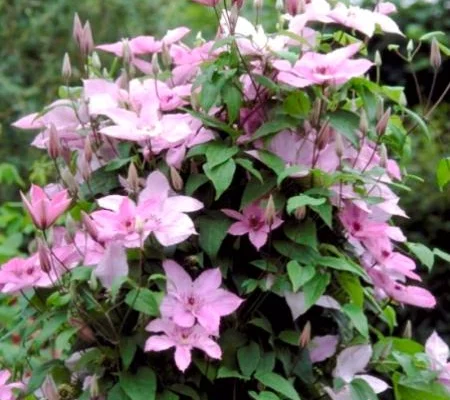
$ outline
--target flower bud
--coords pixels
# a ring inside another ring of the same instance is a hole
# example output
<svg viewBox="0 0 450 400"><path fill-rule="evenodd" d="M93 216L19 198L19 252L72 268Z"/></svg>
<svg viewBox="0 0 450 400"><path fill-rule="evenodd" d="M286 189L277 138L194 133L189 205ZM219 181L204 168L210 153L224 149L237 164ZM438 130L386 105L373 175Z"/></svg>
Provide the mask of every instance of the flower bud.
<svg viewBox="0 0 450 400"><path fill-rule="evenodd" d="M299 345L303 348L307 347L311 340L311 324L308 320L303 329L299 339Z"/></svg>
<svg viewBox="0 0 450 400"><path fill-rule="evenodd" d="M387 167L388 160L387 149L384 143L383 142L380 146L380 167L385 168Z"/></svg>
<svg viewBox="0 0 450 400"><path fill-rule="evenodd" d="M93 51L94 47L94 42L91 27L89 21L87 21L84 26L83 30L83 34L81 46L82 52L85 56L89 54Z"/></svg>
<svg viewBox="0 0 450 400"><path fill-rule="evenodd" d="M380 98L378 101L376 108L376 119L379 120L381 119L384 113L384 100Z"/></svg>
<svg viewBox="0 0 450 400"><path fill-rule="evenodd" d="M55 159L60 155L60 145L57 130L53 122L50 126L49 131L48 153L50 157L50 158Z"/></svg>
<svg viewBox="0 0 450 400"><path fill-rule="evenodd" d="M72 74L71 64L69 54L66 52L64 55L63 59L62 70L62 77L67 81L69 80Z"/></svg>
<svg viewBox="0 0 450 400"><path fill-rule="evenodd" d="M91 56L91 63L92 67L98 70L100 70L102 66L101 61L97 52L94 51Z"/></svg>
<svg viewBox="0 0 450 400"><path fill-rule="evenodd" d="M86 231L92 238L93 239L98 242L99 234L97 227L93 220L86 212L82 211L81 212L81 219Z"/></svg>
<svg viewBox="0 0 450 400"><path fill-rule="evenodd" d="M304 219L306 215L306 207L304 206L300 207L298 207L294 212L294 217L298 220L300 221Z"/></svg>
<svg viewBox="0 0 450 400"><path fill-rule="evenodd" d="M380 52L377 50L375 53L374 62L376 67L379 68L382 66L382 60Z"/></svg>
<svg viewBox="0 0 450 400"><path fill-rule="evenodd" d="M91 343L95 341L95 335L91 328L82 320L77 318L71 317L68 321L71 326L75 328L77 328L77 334L82 340L86 342Z"/></svg>
<svg viewBox="0 0 450 400"><path fill-rule="evenodd" d="M70 243L73 243L75 236L77 232L77 227L76 223L69 213L66 216L65 225L66 229L66 233L65 238L66 236L66 241Z"/></svg>
<svg viewBox="0 0 450 400"><path fill-rule="evenodd" d="M57 390L56 385L51 375L47 375L47 376L40 389L42 393L45 397L45 399L50 400L60 400L60 398Z"/></svg>
<svg viewBox="0 0 450 400"><path fill-rule="evenodd" d="M411 339L412 337L412 325L411 320L408 320L406 323L404 330L402 334L402 337L407 339Z"/></svg>
<svg viewBox="0 0 450 400"><path fill-rule="evenodd" d="M74 196L78 191L78 184L75 178L67 167L61 170L61 177L64 183L69 190L72 195Z"/></svg>
<svg viewBox="0 0 450 400"><path fill-rule="evenodd" d="M77 44L80 49L83 35L83 28L78 13L75 13L73 21L73 26L72 35L73 39Z"/></svg>
<svg viewBox="0 0 450 400"><path fill-rule="evenodd" d="M368 129L368 120L367 115L364 109L361 109L360 114L359 129L360 131L364 137L367 135Z"/></svg>
<svg viewBox="0 0 450 400"><path fill-rule="evenodd" d="M94 374L91 379L90 386L90 394L91 398L96 399L100 396L100 391L98 382L98 378L96 374Z"/></svg>
<svg viewBox="0 0 450 400"><path fill-rule="evenodd" d="M300 4L299 5L299 0L285 0L285 11L289 14L293 16L295 16L300 12L299 8Z"/></svg>
<svg viewBox="0 0 450 400"><path fill-rule="evenodd" d="M336 131L335 138L335 150L336 154L340 160L343 156L345 151L345 148L343 140L341 135L337 132Z"/></svg>
<svg viewBox="0 0 450 400"><path fill-rule="evenodd" d="M253 4L255 9L257 10L261 10L263 6L263 0L254 0L254 3Z"/></svg>
<svg viewBox="0 0 450 400"><path fill-rule="evenodd" d="M151 63L152 65L152 72L155 77L159 75L161 71L160 65L159 64L158 57L157 53L154 53L152 57Z"/></svg>
<svg viewBox="0 0 450 400"><path fill-rule="evenodd" d="M132 58L133 57L132 52L130 48L129 41L128 39L123 39L122 42L122 57L124 64L128 65L131 64Z"/></svg>
<svg viewBox="0 0 450 400"><path fill-rule="evenodd" d="M245 0L232 0L232 4L237 6L239 9L242 8L244 1Z"/></svg>
<svg viewBox="0 0 450 400"><path fill-rule="evenodd" d="M140 182L137 170L133 162L131 162L128 169L127 182L129 186L131 192L136 193L140 192L139 191L140 186Z"/></svg>
<svg viewBox="0 0 450 400"><path fill-rule="evenodd" d="M37 239L37 248L39 263L41 268L43 272L48 273L51 271L52 267L51 259L50 258L47 247L43 241L41 239Z"/></svg>
<svg viewBox="0 0 450 400"><path fill-rule="evenodd" d="M93 152L91 142L88 136L85 140L84 145L84 156L88 163L91 163L93 156Z"/></svg>
<svg viewBox="0 0 450 400"><path fill-rule="evenodd" d="M430 60L431 65L436 72L441 67L442 61L441 54L438 41L434 38L433 38L431 43Z"/></svg>
<svg viewBox="0 0 450 400"><path fill-rule="evenodd" d="M377 135L381 136L385 133L391 114L391 108L389 107L388 109L379 120L376 126L376 131Z"/></svg>
<svg viewBox="0 0 450 400"><path fill-rule="evenodd" d="M282 0L276 0L276 2L275 6L277 10L281 13L284 11L284 1Z"/></svg>
<svg viewBox="0 0 450 400"><path fill-rule="evenodd" d="M82 177L84 181L88 181L90 177L91 173L91 171L89 163L84 155L82 155L79 164L79 169Z"/></svg>
<svg viewBox="0 0 450 400"><path fill-rule="evenodd" d="M230 27L229 25L229 30L232 35L234 35L236 26L238 20L239 14L239 9L236 4L233 4L230 11L229 16L229 21Z"/></svg>
<svg viewBox="0 0 450 400"><path fill-rule="evenodd" d="M170 166L170 174L171 182L173 187L176 191L180 191L183 189L184 185L184 183L177 169L172 166Z"/></svg>
<svg viewBox="0 0 450 400"><path fill-rule="evenodd" d="M268 199L264 214L264 216L266 223L270 226L274 223L276 216L277 213L274 201L272 194L271 194Z"/></svg>
<svg viewBox="0 0 450 400"><path fill-rule="evenodd" d="M163 43L161 57L162 63L164 67L164 68L169 69L172 63L172 59L170 53L170 51L166 43L164 41Z"/></svg>
<svg viewBox="0 0 450 400"><path fill-rule="evenodd" d="M319 123L322 110L322 106L321 99L317 98L316 98L313 104L312 111L311 122L313 126L317 126Z"/></svg>

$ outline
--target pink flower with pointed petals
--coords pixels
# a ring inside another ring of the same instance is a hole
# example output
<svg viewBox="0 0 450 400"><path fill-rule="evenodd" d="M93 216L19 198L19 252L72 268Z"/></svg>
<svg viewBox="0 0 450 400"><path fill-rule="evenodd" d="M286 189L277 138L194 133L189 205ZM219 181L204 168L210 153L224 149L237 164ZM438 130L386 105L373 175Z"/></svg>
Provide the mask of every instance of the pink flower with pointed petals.
<svg viewBox="0 0 450 400"><path fill-rule="evenodd" d="M358 52L361 46L359 42L331 52L327 54L321 54L313 52L307 52L292 66L288 61L282 60L274 61L273 66L279 71L277 79L281 82L291 86L301 88L315 84L318 85L340 85L355 77L361 76L367 72L371 67L374 64L368 60L362 59L353 60L349 59Z"/></svg>
<svg viewBox="0 0 450 400"><path fill-rule="evenodd" d="M34 225L40 229L44 230L51 226L56 220L60 216L66 211L72 201L68 196L67 190L63 190L49 197L41 187L34 185L32 185L30 192L30 200L21 192L21 196L26 209L32 218Z"/></svg>
<svg viewBox="0 0 450 400"><path fill-rule="evenodd" d="M427 340L425 344L425 351L428 357L430 362L430 366L431 370L439 373L438 378L440 382L444 385L450 390L450 364L448 361L450 354L449 347L435 331L434 331Z"/></svg>
<svg viewBox="0 0 450 400"><path fill-rule="evenodd" d="M178 264L172 260L164 260L163 266L167 279L167 294L162 303L160 309L163 317L172 319L174 323L182 327L188 328L193 326L197 321L209 334L218 334L221 317L226 316L234 312L241 304L244 301L232 293L219 288L223 279L219 268L212 269L204 271L194 282L184 269Z"/></svg>
<svg viewBox="0 0 450 400"><path fill-rule="evenodd" d="M175 346L175 362L179 370L184 372L190 364L192 360L191 352L195 348L200 349L213 359L220 359L223 354L218 344L211 339L210 335L206 332L204 328L199 325L195 325L189 328L184 328L177 325L174 322L167 319L157 319L152 321L147 325L146 330L150 332L161 333L163 334L151 336L145 343L145 351L163 351Z"/></svg>
<svg viewBox="0 0 450 400"><path fill-rule="evenodd" d="M11 376L11 373L7 370L0 370L0 400L14 400L18 397L14 393L14 389L23 390L25 389L25 385L21 382L17 382L7 383Z"/></svg>
<svg viewBox="0 0 450 400"><path fill-rule="evenodd" d="M99 279L105 288L111 289L114 282L121 278L128 276L129 269L128 264L126 251L123 245L119 242L113 242L109 243L103 256L100 260L94 271L94 275Z"/></svg>
<svg viewBox="0 0 450 400"><path fill-rule="evenodd" d="M333 356L336 352L337 347L339 340L338 336L332 335L328 335L324 336L317 336L312 339L308 346L309 355L312 363L316 363L321 362Z"/></svg>
<svg viewBox="0 0 450 400"><path fill-rule="evenodd" d="M243 209L242 214L232 209L222 209L221 211L228 216L239 221L231 225L227 232L232 235L239 236L248 234L250 241L258 251L267 241L269 233L279 227L284 221L278 217L275 217L274 221L270 226L265 219L265 211L258 204L254 203Z"/></svg>

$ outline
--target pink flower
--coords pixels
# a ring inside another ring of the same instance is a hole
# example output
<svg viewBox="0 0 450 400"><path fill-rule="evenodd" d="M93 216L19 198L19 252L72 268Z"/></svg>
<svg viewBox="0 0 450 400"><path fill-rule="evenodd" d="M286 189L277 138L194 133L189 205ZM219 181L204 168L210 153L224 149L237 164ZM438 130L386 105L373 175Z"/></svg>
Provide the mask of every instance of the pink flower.
<svg viewBox="0 0 450 400"><path fill-rule="evenodd" d="M434 331L427 340L425 344L425 350L430 362L430 366L431 370L439 373L438 377L439 381L449 389L450 389L450 364L448 361L450 354L449 348L448 346L435 331Z"/></svg>
<svg viewBox="0 0 450 400"><path fill-rule="evenodd" d="M351 398L349 386L353 379L359 378L365 380L377 394L383 392L388 389L389 386L383 381L371 375L361 374L367 366L372 356L372 349L370 345L360 345L347 348L340 353L337 358L337 363L333 373L333 377L342 379L345 383L344 387L337 392L335 392L329 388L326 388L327 392L333 400L343 400Z"/></svg>
<svg viewBox="0 0 450 400"><path fill-rule="evenodd" d="M350 58L360 50L360 43L356 43L326 54L322 54L311 52L306 53L297 61L293 67L288 61L282 60L278 60L273 63L274 67L280 71L278 75L278 80L291 86L301 88L315 84L320 85L339 85L345 83L351 78L361 76L367 72L373 64L368 60L363 59L351 60Z"/></svg>
<svg viewBox="0 0 450 400"><path fill-rule="evenodd" d="M333 356L336 352L337 345L339 341L338 336L332 335L328 335L324 336L317 336L312 339L308 346L309 355L312 363L316 363L321 362Z"/></svg>
<svg viewBox="0 0 450 400"><path fill-rule="evenodd" d="M20 382L7 383L11 376L11 373L7 370L0 370L0 400L14 400L17 398L13 391L15 389L24 390L25 388L24 384Z"/></svg>
<svg viewBox="0 0 450 400"><path fill-rule="evenodd" d="M231 218L238 220L238 222L232 224L228 230L228 233L232 235L239 236L248 234L250 241L258 251L267 241L269 233L280 226L283 222L283 220L277 217L271 225L268 224L265 218L265 211L258 204L254 203L244 208L242 214L232 209L222 209L221 211Z"/></svg>
<svg viewBox="0 0 450 400"><path fill-rule="evenodd" d="M212 269L204 271L194 282L191 278L181 266L172 260L164 260L163 266L167 279L167 295L164 299L161 305L161 313L163 317L172 319L174 323L182 327L189 328L193 326L197 321L208 333L217 334L219 329L220 318L232 313L239 307L243 300L230 292L219 288L221 284L222 278L221 273L219 268Z"/></svg>
<svg viewBox="0 0 450 400"><path fill-rule="evenodd" d="M216 359L220 359L222 355L219 345L211 339L208 333L199 325L195 325L189 328L182 328L171 321L166 319L157 319L152 321L147 325L146 330L150 332L162 332L163 334L150 337L145 344L145 351L162 351L170 348L175 347L175 362L179 370L184 372L190 364L192 360L191 351L195 348L202 350L210 357Z"/></svg>
<svg viewBox="0 0 450 400"><path fill-rule="evenodd" d="M44 230L51 226L56 220L60 216L66 211L72 201L68 196L67 190L63 190L49 197L41 187L34 185L32 185L30 192L30 199L29 201L22 192L21 196L26 209L32 218L34 225L40 229Z"/></svg>
<svg viewBox="0 0 450 400"><path fill-rule="evenodd" d="M306 312L307 310L305 302L305 296L304 292L299 292L295 293L291 292L285 292L284 295L288 306L290 310L294 321ZM340 304L332 297L327 295L322 295L317 301L314 305L329 309L340 310L341 308Z"/></svg>
<svg viewBox="0 0 450 400"><path fill-rule="evenodd" d="M200 4L212 7L214 7L218 4L220 0L191 0L193 1Z"/></svg>
<svg viewBox="0 0 450 400"><path fill-rule="evenodd" d="M100 260L94 271L94 275L99 279L104 287L111 289L114 282L119 278L128 276L128 271L129 271L126 251L123 245L117 242L109 243L103 256Z"/></svg>

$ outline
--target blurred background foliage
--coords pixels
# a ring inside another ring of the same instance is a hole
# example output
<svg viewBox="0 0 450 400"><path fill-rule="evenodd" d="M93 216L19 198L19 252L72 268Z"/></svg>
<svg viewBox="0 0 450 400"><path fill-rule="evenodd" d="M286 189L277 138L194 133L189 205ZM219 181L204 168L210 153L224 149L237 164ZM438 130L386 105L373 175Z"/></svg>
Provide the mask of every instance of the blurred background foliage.
<svg viewBox="0 0 450 400"><path fill-rule="evenodd" d="M34 135L11 129L10 124L20 116L38 110L56 98L58 86L62 83L60 71L64 53L68 51L76 66L76 51L71 36L73 14L77 11L83 20L90 19L96 44L114 42L121 38L145 34L162 36L167 29L185 25L192 29L192 39L200 29L207 38L213 38L217 21L213 11L187 0L12 0L0 0L0 172L0 263L19 252L31 227L17 202L19 189L26 189L30 181L44 185L51 166L41 152L28 146ZM450 253L450 188L440 193L436 185L435 172L439 159L450 154L450 124L448 116L450 112L450 102L448 98L437 110L430 122L430 130L433 140L428 142L422 137L413 137L414 153L410 173L424 177L425 182L411 181L412 191L403 195L403 204L411 218L402 223L411 241L421 241L432 247L439 247ZM450 0L400 2L395 0L399 10L395 18L406 34L416 40L428 31L443 31L439 41L450 46ZM423 46L412 66L407 65L386 48L386 39L380 38L375 44L383 53L382 79L393 85L406 87L408 103L417 107L420 114L419 98L410 71L416 71L420 84L421 96L428 96L433 74L429 64L429 46ZM415 321L424 325L424 336L435 325L450 337L450 275L446 266L437 263L432 275L427 280L441 301L433 313L412 315ZM438 97L450 78L450 66L448 60L442 67L434 98ZM275 0L265 0L262 20L272 26L277 22L273 7ZM247 13L251 10L253 0L246 0ZM407 43L400 38L398 44L404 47ZM102 59L109 60L108 55L101 55Z"/></svg>

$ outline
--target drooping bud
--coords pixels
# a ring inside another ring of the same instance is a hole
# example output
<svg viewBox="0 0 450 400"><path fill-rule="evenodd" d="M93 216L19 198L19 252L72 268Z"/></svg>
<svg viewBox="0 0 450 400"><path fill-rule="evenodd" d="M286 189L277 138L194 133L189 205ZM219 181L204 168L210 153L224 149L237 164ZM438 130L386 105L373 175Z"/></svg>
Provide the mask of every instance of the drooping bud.
<svg viewBox="0 0 450 400"><path fill-rule="evenodd" d="M408 320L406 323L405 327L402 334L403 338L410 339L412 338L412 327L411 320Z"/></svg>
<svg viewBox="0 0 450 400"><path fill-rule="evenodd" d="M52 265L51 261L47 247L44 242L40 239L38 237L37 242L37 248L39 263L41 268L43 272L48 273L52 270Z"/></svg>
<svg viewBox="0 0 450 400"><path fill-rule="evenodd" d="M268 199L264 214L264 216L266 223L270 226L272 226L275 220L277 212L276 209L274 200L272 195L271 193Z"/></svg>
<svg viewBox="0 0 450 400"><path fill-rule="evenodd" d="M51 124L49 129L48 132L49 137L48 146L48 153L50 157L50 158L55 159L59 157L60 153L60 145L57 130L54 124Z"/></svg>
<svg viewBox="0 0 450 400"><path fill-rule="evenodd" d="M159 75L161 71L160 65L159 64L158 57L157 53L154 53L152 57L151 63L152 65L152 72L155 77Z"/></svg>
<svg viewBox="0 0 450 400"><path fill-rule="evenodd" d="M374 62L376 67L379 68L382 66L382 60L380 52L377 50L375 53Z"/></svg>
<svg viewBox="0 0 450 400"><path fill-rule="evenodd" d="M97 228L93 220L86 212L82 211L81 212L81 216L82 224L83 224L85 228L87 233L96 241L98 241L99 235L98 229Z"/></svg>
<svg viewBox="0 0 450 400"><path fill-rule="evenodd" d="M300 207L298 207L294 212L294 217L298 220L300 221L304 219L306 215L306 207L304 206Z"/></svg>
<svg viewBox="0 0 450 400"><path fill-rule="evenodd" d="M66 52L64 55L63 59L62 70L62 75L63 77L66 81L69 80L72 74L72 70L71 65L69 54Z"/></svg>
<svg viewBox="0 0 450 400"><path fill-rule="evenodd" d="M299 340L299 345L303 348L307 347L311 340L311 324L309 320L305 325L301 333Z"/></svg>
<svg viewBox="0 0 450 400"><path fill-rule="evenodd" d="M94 42L93 38L92 31L89 21L87 21L84 26L83 31L83 35L81 48L84 55L88 55L89 54L93 51L94 47Z"/></svg>
<svg viewBox="0 0 450 400"><path fill-rule="evenodd" d="M385 132L388 125L389 120L391 115L391 108L389 107L387 111L386 111L378 122L376 126L376 131L377 135L382 136Z"/></svg>
<svg viewBox="0 0 450 400"><path fill-rule="evenodd" d="M180 191L182 190L184 186L184 182L177 169L172 166L170 166L170 174L171 182L173 187L176 191Z"/></svg>
<svg viewBox="0 0 450 400"><path fill-rule="evenodd" d="M77 44L80 49L83 36L83 29L81 21L78 14L76 13L75 13L73 21L73 28L72 35L73 39Z"/></svg>
<svg viewBox="0 0 450 400"><path fill-rule="evenodd" d="M345 150L344 143L341 135L339 134L341 133L336 132L335 135L335 151L338 158L340 159L343 157Z"/></svg>
<svg viewBox="0 0 450 400"><path fill-rule="evenodd" d="M140 182L137 170L133 162L131 162L128 169L127 182L129 186L131 192L136 193L140 192L139 191L140 186Z"/></svg>
<svg viewBox="0 0 450 400"><path fill-rule="evenodd" d="M368 129L368 120L367 115L364 109L363 108L360 112L359 130L364 137L367 135Z"/></svg>
<svg viewBox="0 0 450 400"><path fill-rule="evenodd" d="M431 43L430 60L431 65L435 71L438 71L441 66L442 62L442 59L439 45L438 41L434 38L433 38Z"/></svg>

